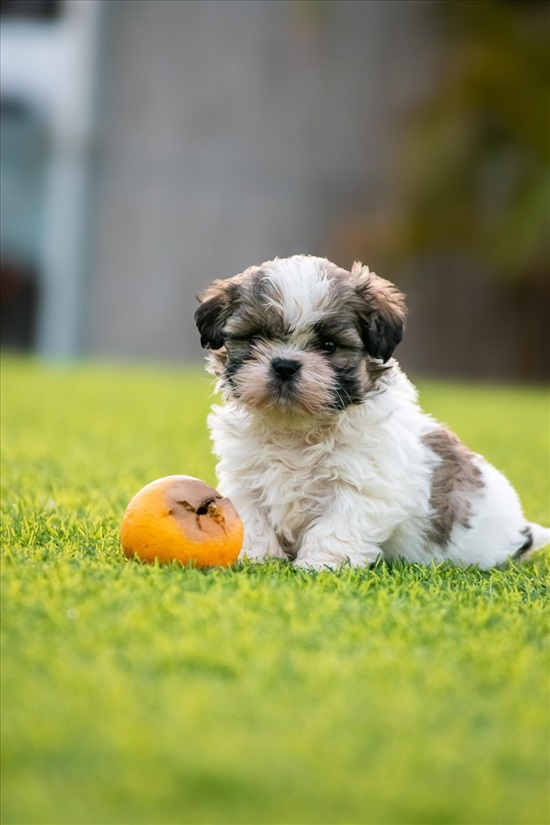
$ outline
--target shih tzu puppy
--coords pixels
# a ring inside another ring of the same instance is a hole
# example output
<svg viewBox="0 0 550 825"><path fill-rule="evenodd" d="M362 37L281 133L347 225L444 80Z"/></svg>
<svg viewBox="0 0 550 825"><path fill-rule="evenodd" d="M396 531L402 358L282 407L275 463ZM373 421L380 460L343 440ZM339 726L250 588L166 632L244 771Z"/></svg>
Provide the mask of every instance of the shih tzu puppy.
<svg viewBox="0 0 550 825"><path fill-rule="evenodd" d="M424 563L446 560L487 569L511 557L519 560L550 541L550 531L525 520L517 494L505 477L485 460L465 447L454 434L419 409L416 391L391 355L402 338L406 312L404 298L396 287L357 262L349 272L322 258L301 255L265 262L227 280L216 280L202 295L195 317L203 347L209 349L209 368L217 377L225 404L213 408L209 421L218 463L219 490L232 499L246 527L242 556L260 561L270 557L293 560L296 565L313 568L371 564L380 557Z"/></svg>

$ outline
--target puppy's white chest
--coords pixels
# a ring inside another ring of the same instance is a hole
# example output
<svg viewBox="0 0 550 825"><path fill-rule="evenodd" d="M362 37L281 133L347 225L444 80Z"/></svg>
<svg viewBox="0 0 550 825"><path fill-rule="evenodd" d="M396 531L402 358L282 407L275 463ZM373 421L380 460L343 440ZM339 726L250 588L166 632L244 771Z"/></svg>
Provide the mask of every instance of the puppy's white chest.
<svg viewBox="0 0 550 825"><path fill-rule="evenodd" d="M254 513L270 526L286 554L293 557L298 551L303 535L313 522L327 512L339 474L335 464L337 453L331 440L320 439L313 443L307 443L307 436L300 433L269 433L256 431L246 418L226 408L218 408L209 419L216 452L220 459L218 466L219 490L233 500L238 511L245 513Z"/></svg>
<svg viewBox="0 0 550 825"><path fill-rule="evenodd" d="M329 456L313 451L308 461L308 449L302 447L299 456L297 450L289 449L285 452L270 456L266 462L260 475L257 493L269 521L288 555L294 555L306 530L312 522L326 511L332 493L331 484L337 476Z"/></svg>

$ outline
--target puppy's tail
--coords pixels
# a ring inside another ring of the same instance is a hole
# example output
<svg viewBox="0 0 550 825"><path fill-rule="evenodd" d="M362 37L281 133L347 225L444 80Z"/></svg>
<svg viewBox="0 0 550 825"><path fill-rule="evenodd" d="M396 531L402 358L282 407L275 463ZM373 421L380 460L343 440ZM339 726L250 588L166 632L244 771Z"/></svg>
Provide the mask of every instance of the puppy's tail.
<svg viewBox="0 0 550 825"><path fill-rule="evenodd" d="M541 526L537 524L528 522L522 532L525 537L524 544L514 553L514 558L524 561L528 559L533 552L550 544L550 529Z"/></svg>

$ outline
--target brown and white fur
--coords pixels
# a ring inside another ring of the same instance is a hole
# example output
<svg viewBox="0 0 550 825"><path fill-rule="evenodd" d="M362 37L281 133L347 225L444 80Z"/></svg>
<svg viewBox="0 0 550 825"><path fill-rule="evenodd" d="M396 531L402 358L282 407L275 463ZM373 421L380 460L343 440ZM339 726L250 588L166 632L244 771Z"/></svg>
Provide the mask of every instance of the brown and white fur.
<svg viewBox="0 0 550 825"><path fill-rule="evenodd" d="M468 450L454 435L418 407L416 390L391 356L402 336L405 319L404 296L391 284L356 262L349 273L322 258L301 255L270 261L227 280L215 281L203 294L195 316L203 347L209 348L209 368L217 377L225 405L214 407L209 420L218 466L219 490L232 499L246 526L242 556L260 561L270 557L293 560L296 565L313 568L370 564L380 557L426 563L445 560L486 569L512 558L522 558L550 541L550 531L525 520L517 494L504 476L480 456Z"/></svg>

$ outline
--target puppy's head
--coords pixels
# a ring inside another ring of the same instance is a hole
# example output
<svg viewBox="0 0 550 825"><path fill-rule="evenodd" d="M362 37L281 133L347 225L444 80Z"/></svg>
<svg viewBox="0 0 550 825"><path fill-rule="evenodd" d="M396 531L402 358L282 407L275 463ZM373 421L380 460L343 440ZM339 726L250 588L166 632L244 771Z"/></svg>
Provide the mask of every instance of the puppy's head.
<svg viewBox="0 0 550 825"><path fill-rule="evenodd" d="M284 412L317 415L337 412L352 404L361 403L376 384L402 336L405 318L404 296L390 283L380 278L357 262L348 273L325 259L300 255L264 263L230 279L215 281L201 296L195 318L201 337L202 346L211 350L209 361L211 370L219 377L222 390L249 408L278 409Z"/></svg>

